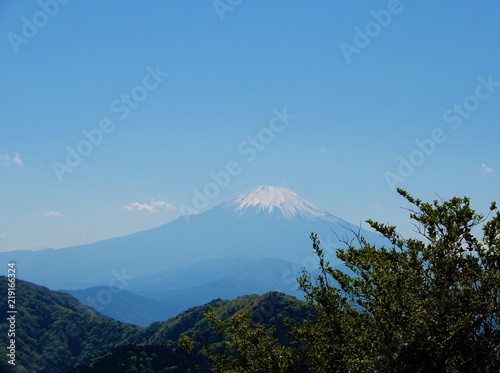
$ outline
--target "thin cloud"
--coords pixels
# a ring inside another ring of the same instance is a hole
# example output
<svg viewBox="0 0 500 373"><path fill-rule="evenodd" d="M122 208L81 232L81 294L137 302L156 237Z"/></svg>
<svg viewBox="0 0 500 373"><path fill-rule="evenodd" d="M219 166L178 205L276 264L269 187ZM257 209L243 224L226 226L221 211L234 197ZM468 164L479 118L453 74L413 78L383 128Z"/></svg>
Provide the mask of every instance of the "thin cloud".
<svg viewBox="0 0 500 373"><path fill-rule="evenodd" d="M44 216L49 217L55 218L60 217L64 214L61 213L56 211L50 211L46 213L45 212Z"/></svg>
<svg viewBox="0 0 500 373"><path fill-rule="evenodd" d="M159 210L160 209L172 210L176 210L176 207L173 205L164 201L151 199L150 203L148 204L146 203L142 204L136 201L137 202L132 202L130 205L124 206L126 210L133 211L147 211L151 213L153 213Z"/></svg>
<svg viewBox="0 0 500 373"><path fill-rule="evenodd" d="M317 154L326 154L328 151L328 149L324 148L319 148L321 149L317 150Z"/></svg>
<svg viewBox="0 0 500 373"><path fill-rule="evenodd" d="M1 163L8 166L16 165L14 166L23 166L23 162L21 158L19 153L16 152L13 156L7 153L3 154L0 155L0 163Z"/></svg>
<svg viewBox="0 0 500 373"><path fill-rule="evenodd" d="M484 176L485 175L489 174L493 172L493 169L484 163L481 165L481 169Z"/></svg>

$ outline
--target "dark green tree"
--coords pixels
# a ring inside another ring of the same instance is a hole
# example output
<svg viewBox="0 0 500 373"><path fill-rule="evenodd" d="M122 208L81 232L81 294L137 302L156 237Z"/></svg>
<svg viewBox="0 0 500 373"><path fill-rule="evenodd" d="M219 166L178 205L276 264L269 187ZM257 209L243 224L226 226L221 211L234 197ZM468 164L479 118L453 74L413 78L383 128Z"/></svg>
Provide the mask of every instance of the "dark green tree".
<svg viewBox="0 0 500 373"><path fill-rule="evenodd" d="M214 323L218 330L229 338L225 343L223 352L219 353L214 353L206 347L205 351L212 363L216 372L231 373L245 373L249 372L262 373L274 372L279 373L293 372L300 371L295 369L294 352L292 348L281 345L275 336L275 328L271 326L268 330L261 323L253 327L250 322L250 312L246 311L236 313L226 322L222 321L216 314L213 308L210 308L206 315L208 319Z"/></svg>
<svg viewBox="0 0 500 373"><path fill-rule="evenodd" d="M425 203L409 195L406 191L399 189L399 193L411 204L410 217L421 237L405 239L397 233L396 227L369 221L370 225L390 242L386 247L377 248L357 234L356 245L348 242L348 247L337 251L337 255L355 275L350 275L332 268L325 258L317 236L312 234L313 248L319 259L321 273L313 278L305 272L299 280L300 287L306 294L307 299L315 308L319 320L315 323L306 322L293 334L307 349L306 357L312 372L369 372L374 371L397 372L498 372L500 368L500 290L500 216L498 212L489 219L471 209L469 198L453 198L448 201L436 200L431 203ZM472 233L482 225L483 234L480 241ZM497 209L494 202L490 208L490 215Z"/></svg>
<svg viewBox="0 0 500 373"><path fill-rule="evenodd" d="M210 357L219 372L290 372L298 370L298 362L305 363L308 371L317 373L346 372L500 372L500 217L494 202L487 217L473 211L468 198L453 198L447 201L439 200L426 203L409 195L406 191L398 189L398 193L410 203L410 216L420 237L406 239L397 233L396 227L368 220L369 225L387 239L387 245L377 247L368 242L357 232L353 232L354 240L345 242L347 247L337 251L337 257L344 262L350 273L333 268L326 259L317 235L312 234L313 249L319 260L319 273L315 275L304 272L298 280L308 302L315 310L316 318L304 320L298 327L290 325L290 336L301 348L282 347L272 337L272 331L266 331L262 326L250 327L243 314L233 318L229 327L212 314L210 318L228 337L227 347L230 352ZM474 236L482 230L481 240Z"/></svg>

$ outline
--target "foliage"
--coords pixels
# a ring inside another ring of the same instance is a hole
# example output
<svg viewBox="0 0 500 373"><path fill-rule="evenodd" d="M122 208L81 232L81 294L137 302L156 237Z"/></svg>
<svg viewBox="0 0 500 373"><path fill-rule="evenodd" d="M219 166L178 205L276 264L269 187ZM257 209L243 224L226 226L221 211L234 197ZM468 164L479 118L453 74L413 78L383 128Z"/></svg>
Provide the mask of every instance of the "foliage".
<svg viewBox="0 0 500 373"><path fill-rule="evenodd" d="M448 201L436 200L431 203L425 203L400 189L399 193L413 206L408 210L421 239L405 239L397 233L396 227L369 221L370 226L387 238L388 244L377 249L355 231L356 242L345 242L348 248L337 250L337 256L353 274L348 274L332 267L326 259L317 235L312 234L313 249L319 260L319 275L314 275L304 272L297 282L306 295L306 301L315 309L316 319L307 319L298 327L291 326L290 335L300 348L290 349L279 344L272 337L272 331L260 326L250 329L243 314L234 317L228 326L210 315L210 319L229 336L226 348L233 352L225 352L211 358L219 372L244 372L249 371L292 372L307 366L307 371L318 373L383 371L388 372L498 372L500 368L500 330L499 326L500 298L500 215L497 211L491 219L471 210L469 198L453 198ZM483 231L482 240L478 240L472 233L481 227ZM493 202L490 213L497 209Z"/></svg>
<svg viewBox="0 0 500 373"><path fill-rule="evenodd" d="M351 276L334 269L326 262L317 236L311 235L314 249L320 260L321 273L313 284L312 277L305 272L299 280L300 287L305 291L307 299L315 308L319 321L314 324L307 322L294 333L307 349L307 360L313 372L359 372L383 370L387 372L497 372L500 367L500 331L499 327L500 301L500 213L496 213L490 220L472 210L468 198L453 198L448 201L435 200L431 203L424 203L400 189L398 193L414 206L408 210L422 239L404 239L396 231L396 227L368 221L370 225L388 239L390 245L378 249L358 236L359 249L350 244L346 250L338 250L337 255L355 275ZM472 230L483 223L483 240L475 239ZM497 210L492 203L490 211Z"/></svg>
<svg viewBox="0 0 500 373"><path fill-rule="evenodd" d="M215 354L208 348L204 349L213 364L216 371L221 372L241 373L250 372L260 372L264 373L271 372L290 372L299 370L292 370L296 364L294 360L296 354L293 348L281 345L275 336L276 329L272 326L268 328L263 324L259 324L252 326L250 322L250 312L239 312L232 316L226 323L219 319L215 313L212 307L206 314L207 318L216 325L217 329L229 338L225 343L225 351L221 353Z"/></svg>
<svg viewBox="0 0 500 373"><path fill-rule="evenodd" d="M173 346L167 345L145 345L139 344L133 345L121 346L93 359L88 363L80 366L70 371L72 373L156 373L179 372L198 372L195 369L191 370L190 354L182 349L178 349Z"/></svg>

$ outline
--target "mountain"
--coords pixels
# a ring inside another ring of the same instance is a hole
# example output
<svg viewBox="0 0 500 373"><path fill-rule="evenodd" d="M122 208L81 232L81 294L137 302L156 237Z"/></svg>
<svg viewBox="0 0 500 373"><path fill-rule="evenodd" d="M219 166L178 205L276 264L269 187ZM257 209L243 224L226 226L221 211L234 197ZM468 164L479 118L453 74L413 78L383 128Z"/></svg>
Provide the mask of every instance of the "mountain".
<svg viewBox="0 0 500 373"><path fill-rule="evenodd" d="M325 251L331 261L336 265L335 248L341 246L335 234L353 236L349 230L357 230L357 227L317 207L286 187L260 186L198 215L190 216L188 220L182 217L159 227L127 236L57 250L49 249L38 251L16 251L0 253L0 261L18 261L19 277L56 289L80 289L96 286L117 286L128 290L136 278L153 275L203 260L230 257L249 256L255 259L274 258L285 260L311 269L314 262L309 236L312 231L318 233L326 247ZM380 242L380 235L361 229L361 233L371 242ZM280 275L289 280L290 272L286 271Z"/></svg>
<svg viewBox="0 0 500 373"><path fill-rule="evenodd" d="M247 257L212 259L196 262L195 264L181 267L150 276L139 277L130 282L129 290L113 287L101 286L78 290L61 290L72 295L83 303L116 320L144 327L155 321L163 321L176 315L183 310L198 305L207 303L216 298L233 299L245 294L263 294L270 291L278 291L301 298L302 294L297 289L296 277L298 272L291 272L298 267L291 263L280 259L254 259ZM288 271L295 274L286 283L281 276Z"/></svg>
<svg viewBox="0 0 500 373"><path fill-rule="evenodd" d="M250 191L239 196L223 205L227 210L233 213L237 213L239 217L243 216L256 215L266 211L268 215L272 215L278 219L283 218L287 220L292 221L297 219L334 221L339 219L331 215L320 209L291 190L285 187L265 186L258 186Z"/></svg>
<svg viewBox="0 0 500 373"><path fill-rule="evenodd" d="M77 290L62 290L73 296L84 304L93 308L101 313L118 321L144 327L148 326L156 321L163 321L176 315L194 304L191 304L187 306L173 298L168 298L172 302L158 300L143 296L138 293L132 292L118 288L103 286ZM109 296L109 301L101 301ZM202 304L206 302L194 303L197 304Z"/></svg>
<svg viewBox="0 0 500 373"><path fill-rule="evenodd" d="M216 299L205 305L193 307L166 321L153 323L147 329L115 321L96 312L81 303L71 295L17 279L15 289L16 297L15 336L8 336L8 330L13 330L7 317L0 318L0 345L10 347L11 339L15 339L15 367L7 363L7 352L0 359L0 372L41 373L84 372L156 372L177 371L184 372L198 364L206 371L210 371L209 363L202 351L203 345L215 349L223 345L224 337L204 315L211 306L223 321L240 311L249 311L252 322L276 327L276 337L285 344L287 340L285 319L289 318L296 322L312 317L312 311L309 306L293 297L275 292L259 295L246 295L231 301ZM191 355L177 346L180 335L187 335L195 344ZM0 302L0 314L7 315L7 302ZM0 288L7 289L8 279L1 275Z"/></svg>
<svg viewBox="0 0 500 373"><path fill-rule="evenodd" d="M254 290L247 293L260 293L263 291L259 287L270 287L270 290L280 291L288 293L291 292L297 288L296 283L291 287L284 286L281 274L287 270L294 268L294 264L285 260L272 258L258 259L251 258L247 256L239 256L204 260L188 265L168 270L154 275L141 277L136 278L130 285L131 291L149 292L160 291L183 290L199 286L221 278L231 278L243 281L251 280L256 286Z"/></svg>
<svg viewBox="0 0 500 373"><path fill-rule="evenodd" d="M218 299L202 306L194 307L165 322L155 323L143 331L144 340L140 343L120 346L99 355L87 363L77 367L69 373L173 372L211 372L211 365L202 350L204 346L208 346L213 351L222 351L224 347L224 337L204 315L209 307L213 307L216 313L222 320L226 321L237 312L248 311L253 322L262 324L267 328L272 326L276 328L275 336L283 345L289 342L285 320L288 319L295 323L299 323L306 318L313 318L312 309L306 304L292 297L272 291L261 296L253 295L246 295L231 301ZM193 351L188 353L177 345L181 334L191 339L193 343Z"/></svg>
<svg viewBox="0 0 500 373"><path fill-rule="evenodd" d="M300 297L295 279L298 275L298 267L284 260L271 258L261 259L255 259L243 256L235 258L208 259L191 265L173 269L152 276L136 278L131 284L130 290L148 297L168 302L176 301L184 304L186 308L198 304L203 304L215 298L233 299L242 294L262 294L269 291L278 291ZM284 280L282 275L288 271L293 274L290 279Z"/></svg>
<svg viewBox="0 0 500 373"><path fill-rule="evenodd" d="M0 318L0 344L6 347L11 345L11 339L15 340L15 367L8 364L6 354L2 354L0 361L0 372L26 372L59 373L63 372L85 362L101 353L118 346L141 342L140 335L143 329L115 321L98 313L86 306L70 295L65 293L52 291L44 287L17 279L15 288L16 298L15 335L8 336L10 325L7 316L7 302L0 302L0 313L6 317ZM2 276L0 280L0 288L7 289L8 279Z"/></svg>

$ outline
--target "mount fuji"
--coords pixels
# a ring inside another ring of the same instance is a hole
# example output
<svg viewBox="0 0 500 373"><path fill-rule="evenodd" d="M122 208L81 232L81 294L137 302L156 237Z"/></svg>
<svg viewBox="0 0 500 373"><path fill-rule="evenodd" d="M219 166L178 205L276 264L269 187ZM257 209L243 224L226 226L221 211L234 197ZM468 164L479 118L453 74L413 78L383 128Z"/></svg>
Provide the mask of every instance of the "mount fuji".
<svg viewBox="0 0 500 373"><path fill-rule="evenodd" d="M259 186L201 214L189 216L189 223L182 217L153 229L90 244L58 249L48 249L37 251L14 251L0 253L1 261L17 261L19 277L54 289L78 289L96 286L131 286L135 279L152 277L192 266L201 261L210 261L217 271L216 259L244 257L259 260L271 258L303 266L314 258L309 237L312 231L319 234L330 260L335 264L335 249L343 246L335 236L353 236L349 229L357 231L358 227L321 209L288 188L272 186ZM378 234L361 229L360 233L370 242L377 244L384 242Z"/></svg>
<svg viewBox="0 0 500 373"><path fill-rule="evenodd" d="M312 221L316 220L335 221L338 219L320 209L291 190L285 187L265 186L258 186L250 191L239 196L223 205L227 210L233 213L237 213L239 217L244 216L255 215L261 213L265 213L278 219L283 218L290 221L302 219Z"/></svg>

